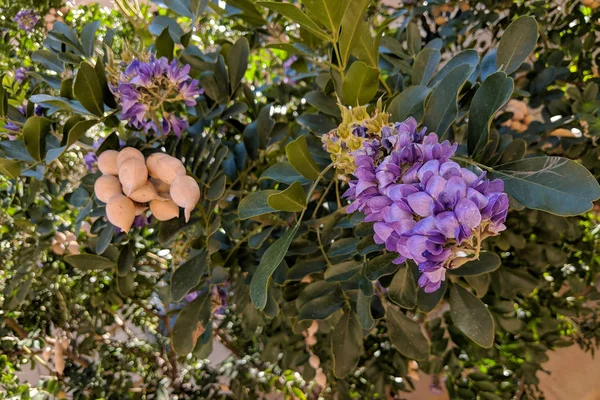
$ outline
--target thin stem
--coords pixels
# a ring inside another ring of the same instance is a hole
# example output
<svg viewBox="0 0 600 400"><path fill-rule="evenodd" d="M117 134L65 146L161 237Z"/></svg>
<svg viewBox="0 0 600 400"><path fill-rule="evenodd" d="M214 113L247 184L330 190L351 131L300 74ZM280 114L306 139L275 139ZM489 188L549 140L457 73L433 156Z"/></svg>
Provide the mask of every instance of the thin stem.
<svg viewBox="0 0 600 400"><path fill-rule="evenodd" d="M471 165L474 165L486 171L491 172L493 171L493 168L487 166L477 162L469 158L456 155L455 155L451 157L451 158L457 161L461 161Z"/></svg>
<svg viewBox="0 0 600 400"><path fill-rule="evenodd" d="M314 191L318 185L320 181L329 170L333 167L333 163L330 163L319 175L311 187L307 196L307 200L311 198ZM305 213L307 209L306 207L302 212L296 223L296 226L299 226Z"/></svg>

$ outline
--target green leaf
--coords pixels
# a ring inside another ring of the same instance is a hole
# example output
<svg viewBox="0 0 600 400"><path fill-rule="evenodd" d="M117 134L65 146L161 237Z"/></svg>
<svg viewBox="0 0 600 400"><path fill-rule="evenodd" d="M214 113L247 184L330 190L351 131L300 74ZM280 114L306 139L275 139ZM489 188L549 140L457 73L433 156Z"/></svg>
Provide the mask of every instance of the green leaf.
<svg viewBox="0 0 600 400"><path fill-rule="evenodd" d="M365 275L369 280L374 281L378 280L379 278L383 276L392 274L398 270L399 265L393 263L393 261L399 256L395 253L386 253L386 254L376 257L368 261L365 270Z"/></svg>
<svg viewBox="0 0 600 400"><path fill-rule="evenodd" d="M450 288L450 296L449 300L450 308L450 314L454 325L464 333L469 338L482 347L489 348L494 344L494 322L491 314L483 302L459 284L452 284Z"/></svg>
<svg viewBox="0 0 600 400"><path fill-rule="evenodd" d="M468 129L468 150L470 155L476 155L482 150L489 140L489 132L492 121L497 112L510 98L514 89L514 84L512 79L503 72L499 71L491 75L487 78L476 92L471 103L469 114Z"/></svg>
<svg viewBox="0 0 600 400"><path fill-rule="evenodd" d="M95 43L96 33L100 25L100 21L98 19L87 24L82 28L81 33L81 44L82 44L85 56L89 58L93 57L94 53L94 47Z"/></svg>
<svg viewBox="0 0 600 400"><path fill-rule="evenodd" d="M419 288L417 295L417 302L418 308L424 312L429 312L435 308L438 305L445 294L447 289L447 281L442 281L441 285L439 289L431 293L426 293L423 288Z"/></svg>
<svg viewBox="0 0 600 400"><path fill-rule="evenodd" d="M323 257L318 257L320 258L316 258L300 261L298 262L292 267L287 271L286 281L301 281L304 277L313 273L324 271L327 265L325 262Z"/></svg>
<svg viewBox="0 0 600 400"><path fill-rule="evenodd" d="M241 200L238 206L238 217L242 220L276 211L268 205L267 200L269 196L280 191L274 190L264 190L256 192L250 194Z"/></svg>
<svg viewBox="0 0 600 400"><path fill-rule="evenodd" d="M288 143L285 150L287 158L294 169L307 179L314 180L318 178L320 173L320 169L314 160L308 148L305 135L303 135Z"/></svg>
<svg viewBox="0 0 600 400"><path fill-rule="evenodd" d="M174 272L171 279L171 296L174 301L181 301L193 288L199 284L204 273L207 267L206 249L202 249L199 253L187 261Z"/></svg>
<svg viewBox="0 0 600 400"><path fill-rule="evenodd" d="M118 276L124 276L132 272L134 267L135 259L136 256L135 251L135 245L133 242L129 242L122 248L119 257L117 261L117 270Z"/></svg>
<svg viewBox="0 0 600 400"><path fill-rule="evenodd" d="M246 38L242 37L237 40L230 50L227 56L227 61L231 93L235 93L239 87L246 71L248 64L249 48L249 44Z"/></svg>
<svg viewBox="0 0 600 400"><path fill-rule="evenodd" d="M61 74L64 70L64 63L59 59L57 55L47 50L38 50L33 52L31 56L32 61L38 62L48 69Z"/></svg>
<svg viewBox="0 0 600 400"><path fill-rule="evenodd" d="M350 67L344 79L342 87L342 91L345 104L352 106L362 105L370 101L376 94L378 89L379 71L378 69L369 66L361 61L355 61Z"/></svg>
<svg viewBox="0 0 600 400"><path fill-rule="evenodd" d="M419 27L416 23L412 22L407 25L406 31L407 33L407 39L408 51L410 55L414 56L418 54L421 50L422 44L422 40ZM414 79L412 83L415 83Z"/></svg>
<svg viewBox="0 0 600 400"><path fill-rule="evenodd" d="M303 0L302 4L306 7L308 14L314 18L323 25L335 36L337 36L344 14L348 6L351 1L347 0Z"/></svg>
<svg viewBox="0 0 600 400"><path fill-rule="evenodd" d="M600 186L592 174L584 167L574 161L559 157L545 157L534 157L496 166L492 172L493 177L503 179L505 186L505 191L526 207L540 210L563 216L569 216L581 214L591 209L592 202L600 198Z"/></svg>
<svg viewBox="0 0 600 400"><path fill-rule="evenodd" d="M44 94L39 94L31 96L30 101L37 104L50 106L53 107L78 113L78 114L91 115L79 102L68 99L69 98L52 96Z"/></svg>
<svg viewBox="0 0 600 400"><path fill-rule="evenodd" d="M109 221L106 226L102 230L99 235L95 245L94 251L99 255L105 252L111 242L115 231L115 228Z"/></svg>
<svg viewBox="0 0 600 400"><path fill-rule="evenodd" d="M308 103L314 107L319 111L326 114L339 118L341 117L341 113L335 97L325 95L323 92L315 90L316 91L311 91L305 94L304 97Z"/></svg>
<svg viewBox="0 0 600 400"><path fill-rule="evenodd" d="M20 161L16 160L9 160L4 158L0 158L0 173L9 177L10 178L17 178L20 174Z"/></svg>
<svg viewBox="0 0 600 400"><path fill-rule="evenodd" d="M184 32L178 23L173 19L169 17L162 15L157 15L154 19L148 28L149 32L156 36L158 36L164 31L165 27L169 26L169 32L174 42L177 44L181 43L180 37L184 35Z"/></svg>
<svg viewBox="0 0 600 400"><path fill-rule="evenodd" d="M407 316L402 312L392 307L386 308L386 318L388 326L388 332L390 340L400 353L409 359L418 360L422 360L427 359L429 352L429 342L421 330L421 325Z"/></svg>
<svg viewBox="0 0 600 400"><path fill-rule="evenodd" d="M291 212L298 212L304 210L306 207L306 196L300 182L294 182L291 186L280 192L269 195L267 199L268 206L276 210Z"/></svg>
<svg viewBox="0 0 600 400"><path fill-rule="evenodd" d="M333 129L337 128L337 123L332 120L329 116L321 114L304 113L296 118L296 122L300 125L309 129L310 131L314 132L319 136L327 133Z"/></svg>
<svg viewBox="0 0 600 400"><path fill-rule="evenodd" d="M171 10L178 14L186 17L192 19L195 17L190 7L190 0L163 0L163 3Z"/></svg>
<svg viewBox="0 0 600 400"><path fill-rule="evenodd" d="M298 320L322 320L327 318L336 311L340 309L344 304L344 299L338 291L326 294L325 295L311 299L307 301L298 308Z"/></svg>
<svg viewBox="0 0 600 400"><path fill-rule="evenodd" d="M517 70L529 55L535 48L538 37L538 27L534 16L524 16L519 18L510 24L504 33L499 44L496 57L496 64L498 68L506 72L506 74L510 74Z"/></svg>
<svg viewBox="0 0 600 400"><path fill-rule="evenodd" d="M210 317L211 295L205 294L198 297L193 301L185 306L180 312L173 326L172 339L173 347L176 353L180 355L185 355L193 350L198 339L207 328Z"/></svg>
<svg viewBox="0 0 600 400"><path fill-rule="evenodd" d="M372 315L371 308L371 304L373 297L372 295L367 296L361 291L359 291L357 299L357 313L359 321L363 329L368 330L374 327L375 322Z"/></svg>
<svg viewBox="0 0 600 400"><path fill-rule="evenodd" d="M471 276L483 274L494 271L501 266L501 259L496 253L487 251L480 252L479 259L468 262L458 268L447 270L450 274L458 276Z"/></svg>
<svg viewBox="0 0 600 400"><path fill-rule="evenodd" d="M275 181L284 183L290 185L296 181L300 181L301 185L307 184L311 181L305 178L296 171L288 161L283 161L272 165L260 176L259 181L267 179L271 179Z"/></svg>
<svg viewBox="0 0 600 400"><path fill-rule="evenodd" d="M155 44L156 50L156 58L166 57L170 62L173 58L174 46L175 46L174 42L169 32L169 28L170 27L166 26L157 39Z"/></svg>
<svg viewBox="0 0 600 400"><path fill-rule="evenodd" d="M219 200L224 194L226 189L226 185L227 177L223 172L217 178L211 181L206 193L206 198L212 201Z"/></svg>
<svg viewBox="0 0 600 400"><path fill-rule="evenodd" d="M302 10L291 3L270 2L264 1L259 1L254 4L259 6L263 6L278 14L280 14L286 17L295 23L306 29L313 34L322 40L331 40L330 36L320 28L317 23L306 15Z"/></svg>
<svg viewBox="0 0 600 400"><path fill-rule="evenodd" d="M446 77L435 87L425 102L425 111L424 124L429 131L437 133L438 137L443 137L446 132L456 118L458 112L457 97L462 87L476 68L468 64L463 64L450 71Z"/></svg>
<svg viewBox="0 0 600 400"><path fill-rule="evenodd" d="M334 282L345 281L355 276L359 272L361 271L362 266L362 262L351 260L338 264L330 266L325 272L324 277L326 281L330 282Z"/></svg>
<svg viewBox="0 0 600 400"><path fill-rule="evenodd" d="M68 255L64 257L64 261L76 268L83 270L97 270L115 268L115 262L109 259L99 255L87 254L79 254L77 255Z"/></svg>
<svg viewBox="0 0 600 400"><path fill-rule="evenodd" d="M359 60L364 62L371 67L377 69L378 65L378 57L379 39L372 37L370 24L366 21L361 19L358 24L354 38L355 42L351 50L352 54Z"/></svg>
<svg viewBox="0 0 600 400"><path fill-rule="evenodd" d="M360 23L363 19L367 8L369 4L369 0L351 0L343 17L339 42L339 48L342 66L346 64L353 49L358 43L358 32L360 25Z"/></svg>
<svg viewBox="0 0 600 400"><path fill-rule="evenodd" d="M62 146L48 151L46 157L46 162L49 163L56 159L64 153L67 149L78 141L89 129L98 124L99 120L80 120L71 127L69 126L68 122L72 120L72 118L74 123L76 118L81 118L78 116L73 116L65 123L64 128L66 130L66 137L63 137L63 141L64 145Z"/></svg>
<svg viewBox="0 0 600 400"><path fill-rule="evenodd" d="M421 85L409 87L393 98L388 107L388 112L390 112L394 121L403 121L409 117L421 114L423 111L423 104L426 97L431 92L431 88Z"/></svg>
<svg viewBox="0 0 600 400"><path fill-rule="evenodd" d="M446 63L431 81L429 85L432 87L444 79L451 70L458 66L463 64L467 64L471 65L476 68L479 62L479 56L476 50L469 49L458 53Z"/></svg>
<svg viewBox="0 0 600 400"><path fill-rule="evenodd" d="M409 267L406 265L401 266L394 276L388 288L388 295L391 301L404 308L412 309L416 306L417 300L417 286L415 280Z"/></svg>
<svg viewBox="0 0 600 400"><path fill-rule="evenodd" d="M292 229L290 229L273 243L264 253L250 284L250 296L255 308L264 309L267 302L267 288L272 274L284 258L291 243L294 238L299 225L295 225Z"/></svg>
<svg viewBox="0 0 600 400"><path fill-rule="evenodd" d="M83 106L86 109L98 117L102 117L104 112L103 97L102 88L99 82L94 69L91 65L86 62L81 62L74 84L74 94L77 99Z"/></svg>
<svg viewBox="0 0 600 400"><path fill-rule="evenodd" d="M440 51L432 48L425 48L419 52L412 67L412 76L411 81L413 85L427 85L433 76L439 64L441 57Z"/></svg>
<svg viewBox="0 0 600 400"><path fill-rule="evenodd" d="M479 275L470 275L465 277L465 279L470 286L474 289L476 294L478 298L482 298L487 292L491 281L491 274L481 274Z"/></svg>
<svg viewBox="0 0 600 400"><path fill-rule="evenodd" d="M331 341L330 345L333 356L333 371L336 377L342 378L354 371L363 352L363 344L362 329L356 314L349 310L345 310L343 315L333 329L331 335Z"/></svg>
<svg viewBox="0 0 600 400"><path fill-rule="evenodd" d="M45 152L46 135L50 132L51 121L45 118L36 116L28 118L23 127L23 133L25 146L30 154L35 160L40 161L42 160L42 156Z"/></svg>

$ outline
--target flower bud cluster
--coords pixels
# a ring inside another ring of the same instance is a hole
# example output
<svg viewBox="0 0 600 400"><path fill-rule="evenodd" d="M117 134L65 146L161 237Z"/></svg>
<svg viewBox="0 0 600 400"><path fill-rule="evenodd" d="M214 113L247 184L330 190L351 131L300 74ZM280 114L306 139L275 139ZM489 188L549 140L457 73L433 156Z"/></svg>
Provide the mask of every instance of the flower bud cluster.
<svg viewBox="0 0 600 400"><path fill-rule="evenodd" d="M379 244L385 244L387 251L399 253L395 263L400 263L411 260L418 264L421 272L419 283L427 293L438 289L445 278L445 270L457 268L467 262L479 257L482 240L504 230L509 202L501 180L491 180L459 165L450 159L456 151L458 144L447 141L439 143L436 133L425 134L427 129L417 130L417 123L412 117L405 121L378 127L378 132L374 133L365 128L365 139L361 143L361 148L348 153L357 167L352 173L357 179L350 182L350 188L344 195L353 202L347 208L348 212L360 211L366 215L365 222L374 222L374 241Z"/></svg>
<svg viewBox="0 0 600 400"><path fill-rule="evenodd" d="M14 19L17 24L19 28L27 32L31 31L35 26L38 22L40 18L39 14L35 10L25 9L20 11L16 14Z"/></svg>
<svg viewBox="0 0 600 400"><path fill-rule="evenodd" d="M164 57L157 59L151 55L146 62L140 59L133 59L121 74L118 82L112 86L112 90L122 103L121 119L129 121L130 126L147 132L151 131L165 135L171 132L178 136L188 127L188 122L183 116L186 107L192 107L196 105L196 97L202 92L199 86L199 82L189 76L190 65L180 66L175 59L169 64L168 59Z"/></svg>

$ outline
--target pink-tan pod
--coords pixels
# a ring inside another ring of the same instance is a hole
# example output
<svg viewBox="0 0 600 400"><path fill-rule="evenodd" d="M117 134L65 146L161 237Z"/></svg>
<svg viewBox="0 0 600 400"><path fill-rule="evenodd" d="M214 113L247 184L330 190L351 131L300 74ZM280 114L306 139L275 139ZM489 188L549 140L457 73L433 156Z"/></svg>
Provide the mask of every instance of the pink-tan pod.
<svg viewBox="0 0 600 400"><path fill-rule="evenodd" d="M145 185L148 179L148 171L144 162L136 158L129 158L119 167L119 180L121 183L123 188L123 192L128 196L135 191Z"/></svg>
<svg viewBox="0 0 600 400"><path fill-rule="evenodd" d="M186 175L186 171L185 168L180 160L174 157L161 153L155 153L148 157L146 162L150 176L153 178L159 179L169 185L171 185L174 179L178 176Z"/></svg>
<svg viewBox="0 0 600 400"><path fill-rule="evenodd" d="M154 186L158 194L159 193L168 193L170 189L170 185L165 182L161 181L160 179L154 178L150 178L149 180Z"/></svg>
<svg viewBox="0 0 600 400"><path fill-rule="evenodd" d="M172 200L180 207L184 208L186 220L188 222L192 211L200 199L200 191L197 182L192 177L185 175L175 177L171 185L170 192Z"/></svg>
<svg viewBox="0 0 600 400"><path fill-rule="evenodd" d="M67 250L69 254L79 254L79 251L80 247L78 243L78 242L73 240L68 243Z"/></svg>
<svg viewBox="0 0 600 400"><path fill-rule="evenodd" d="M120 228L127 233L130 229L135 218L135 206L132 200L122 194L114 197L107 203L106 210L106 214L109 221L114 225Z"/></svg>
<svg viewBox="0 0 600 400"><path fill-rule="evenodd" d="M55 242L52 246L52 251L57 255L63 255L65 252L65 250L61 243L57 242Z"/></svg>
<svg viewBox="0 0 600 400"><path fill-rule="evenodd" d="M99 169L103 174L108 175L118 175L117 158L120 152L113 150L106 150L98 156L98 160L97 164Z"/></svg>
<svg viewBox="0 0 600 400"><path fill-rule="evenodd" d="M158 194L153 184L148 180L143 186L131 193L128 197L134 201L140 203L146 203L157 198Z"/></svg>
<svg viewBox="0 0 600 400"><path fill-rule="evenodd" d="M97 179L94 185L94 190L97 198L102 202L107 203L113 197L117 195L121 195L123 193L121 183L117 177L112 175L103 175Z"/></svg>
<svg viewBox="0 0 600 400"><path fill-rule="evenodd" d="M179 207L171 200L163 200L165 201L157 200L152 200L150 203L150 209L155 218L160 221L166 221L175 218L179 217Z"/></svg>
<svg viewBox="0 0 600 400"><path fill-rule="evenodd" d="M126 147L119 151L116 161L118 170L120 170L122 165L128 160L132 158L145 162L145 159L142 153L137 149L133 147Z"/></svg>
<svg viewBox="0 0 600 400"><path fill-rule="evenodd" d="M148 210L148 206L141 206L143 205L134 204L135 206L135 215L138 216L142 214L147 210Z"/></svg>

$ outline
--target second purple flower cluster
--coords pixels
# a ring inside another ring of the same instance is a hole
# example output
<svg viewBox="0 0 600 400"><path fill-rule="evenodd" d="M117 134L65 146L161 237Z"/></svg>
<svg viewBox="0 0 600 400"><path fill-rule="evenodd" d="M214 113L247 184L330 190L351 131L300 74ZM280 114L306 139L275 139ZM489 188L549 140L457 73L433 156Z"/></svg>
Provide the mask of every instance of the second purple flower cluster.
<svg viewBox="0 0 600 400"><path fill-rule="evenodd" d="M444 280L446 270L457 268L479 256L481 241L487 237L496 235L504 229L509 203L502 180L487 180L485 172L479 175L449 159L456 151L458 145L446 141L439 143L436 133L425 135L426 129L418 131L416 122L412 117L405 121L381 128L380 134L364 142L362 148L353 153L357 168L354 173L357 179L350 182L350 188L344 195L353 202L347 208L348 212L360 211L366 215L365 222L374 222L374 239L377 244L385 244L386 250L399 253L395 263L411 260L418 264L421 272L419 284L428 293L436 291Z"/></svg>
<svg viewBox="0 0 600 400"><path fill-rule="evenodd" d="M147 132L152 131L165 135L172 132L178 136L188 127L188 121L180 116L185 106L192 107L196 105L196 97L203 92L199 87L199 82L189 76L190 65L181 66L175 59L169 64L168 60L164 57L156 59L151 55L148 61L135 60L130 63L122 74L117 87L112 89L122 102L122 111L121 118L129 121L130 125L138 129L142 129Z"/></svg>

